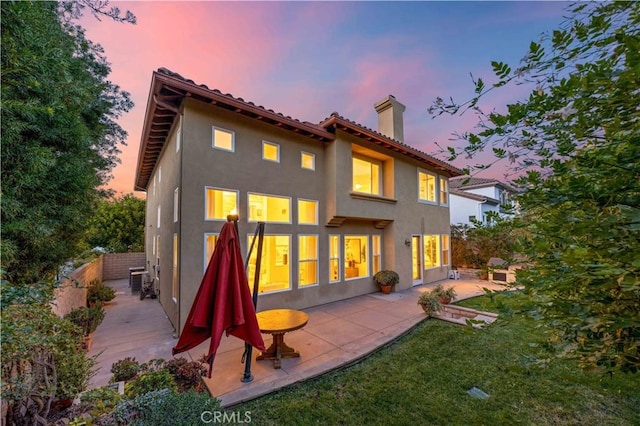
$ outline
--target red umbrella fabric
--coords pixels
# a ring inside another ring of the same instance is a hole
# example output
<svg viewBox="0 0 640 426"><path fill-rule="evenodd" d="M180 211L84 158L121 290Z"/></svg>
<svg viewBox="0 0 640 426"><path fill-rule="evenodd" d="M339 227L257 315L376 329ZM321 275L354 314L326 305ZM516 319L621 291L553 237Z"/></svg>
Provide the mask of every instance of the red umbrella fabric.
<svg viewBox="0 0 640 426"><path fill-rule="evenodd" d="M211 377L213 361L224 332L239 338L262 351L266 350L259 328L243 262L237 232L232 222L227 222L222 228L212 256L177 344L172 351L174 355L191 349L208 339L211 338L207 360L210 366L208 376Z"/></svg>

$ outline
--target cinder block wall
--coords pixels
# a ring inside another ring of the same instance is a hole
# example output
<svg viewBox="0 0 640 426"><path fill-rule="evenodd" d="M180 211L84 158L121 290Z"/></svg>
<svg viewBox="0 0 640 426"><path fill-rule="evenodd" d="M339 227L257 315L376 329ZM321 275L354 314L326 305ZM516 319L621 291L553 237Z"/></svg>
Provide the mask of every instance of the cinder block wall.
<svg viewBox="0 0 640 426"><path fill-rule="evenodd" d="M103 280L111 280L127 278L129 277L129 268L134 267L145 267L145 252L140 253L108 253L104 255L103 276Z"/></svg>
<svg viewBox="0 0 640 426"><path fill-rule="evenodd" d="M81 307L86 306L87 287L92 280L103 280L103 266L104 256L101 256L91 262L83 265L71 273L69 277L61 281L60 287L56 289L54 301L52 307L53 312L59 316L62 317L74 309Z"/></svg>

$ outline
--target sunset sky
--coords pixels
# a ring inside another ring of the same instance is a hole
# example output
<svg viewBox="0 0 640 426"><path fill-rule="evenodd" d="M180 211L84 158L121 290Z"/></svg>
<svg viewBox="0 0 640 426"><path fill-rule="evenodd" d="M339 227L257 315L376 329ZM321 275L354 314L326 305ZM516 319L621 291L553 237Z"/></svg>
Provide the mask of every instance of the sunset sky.
<svg viewBox="0 0 640 426"><path fill-rule="evenodd" d="M373 104L391 93L407 107L404 116L405 143L431 154L437 154L436 142L443 146L450 145L451 133L472 130L477 120L472 114L432 119L426 111L437 96L466 100L473 92L470 74L491 81L491 60L517 64L527 51L530 42L539 39L541 32L559 27L565 2L192 2L140 1L110 3L136 15L138 23L134 25L116 23L106 19L99 21L89 14L81 20L89 39L102 45L112 68L111 80L130 94L136 106L119 121L129 134L127 147L122 147L121 163L115 170L110 187L121 193L132 193L145 109L153 70L165 67L191 80L303 121L318 123L335 111L348 118L377 131L377 118ZM525 96L525 91L515 87L488 99L487 109ZM484 172L479 176L502 178L503 168ZM478 160L459 159L452 163L461 168Z"/></svg>

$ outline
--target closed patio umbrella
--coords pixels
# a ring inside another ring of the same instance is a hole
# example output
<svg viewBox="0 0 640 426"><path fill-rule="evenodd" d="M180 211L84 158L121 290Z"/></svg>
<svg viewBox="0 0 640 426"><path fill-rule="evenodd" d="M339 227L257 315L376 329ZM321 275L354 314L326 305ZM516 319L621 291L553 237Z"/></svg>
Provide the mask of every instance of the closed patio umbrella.
<svg viewBox="0 0 640 426"><path fill-rule="evenodd" d="M222 228L212 256L199 288L177 344L172 351L174 355L191 349L211 337L207 359L209 366L208 378L211 377L214 358L222 337L223 332L241 339L260 350L265 351L264 341L260 332L242 258L237 232L233 223L227 222Z"/></svg>

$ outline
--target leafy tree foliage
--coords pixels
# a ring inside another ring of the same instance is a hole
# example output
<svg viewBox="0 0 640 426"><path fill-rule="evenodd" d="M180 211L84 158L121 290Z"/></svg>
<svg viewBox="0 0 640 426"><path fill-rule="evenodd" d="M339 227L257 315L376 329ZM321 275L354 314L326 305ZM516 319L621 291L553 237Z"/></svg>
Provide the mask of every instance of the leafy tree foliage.
<svg viewBox="0 0 640 426"><path fill-rule="evenodd" d="M520 279L537 299L539 311L558 331L553 339L566 355L579 357L585 367L597 367L612 371L638 372L640 365L640 108L640 2L596 2L573 5L568 9L570 16L560 28L545 35L540 43L532 42L527 55L518 68L494 61L495 82L491 84L475 79L475 95L466 103L446 102L438 98L429 110L434 115L472 110L480 117L479 132L460 135L465 144L462 149L448 148L453 157L462 153L471 156L490 147L498 160L509 160L512 171L521 174L516 181L525 191L518 201L530 221L528 227L532 237L525 246L532 265ZM490 92L515 84L532 84L528 100L507 105L504 113L482 111L479 101Z"/></svg>
<svg viewBox="0 0 640 426"><path fill-rule="evenodd" d="M125 142L126 133L116 122L117 118L133 106L128 94L107 79L110 69L100 47L85 38L84 29L72 23L86 7L96 14L117 17L120 11L112 9L104 13L105 1L86 0L78 2L1 1L2 35L1 63L2 69L1 115L2 121L2 264L11 282L33 282L55 271L56 267L73 255L86 223L98 201L105 193L99 188L109 180L111 168L117 163L118 145ZM135 21L128 13L119 20Z"/></svg>
<svg viewBox="0 0 640 426"><path fill-rule="evenodd" d="M489 259L495 257L508 261L512 260L520 249L520 239L524 237L522 228L516 220L503 218L496 214L489 214L491 220L486 223L474 220L472 226L461 224L451 226L452 262L453 267L467 267L481 269L486 269Z"/></svg>
<svg viewBox="0 0 640 426"><path fill-rule="evenodd" d="M105 200L99 201L95 216L90 220L86 240L91 247L100 246L112 252L144 251L145 201L136 197L130 193L112 201Z"/></svg>

